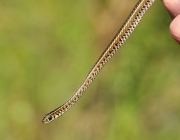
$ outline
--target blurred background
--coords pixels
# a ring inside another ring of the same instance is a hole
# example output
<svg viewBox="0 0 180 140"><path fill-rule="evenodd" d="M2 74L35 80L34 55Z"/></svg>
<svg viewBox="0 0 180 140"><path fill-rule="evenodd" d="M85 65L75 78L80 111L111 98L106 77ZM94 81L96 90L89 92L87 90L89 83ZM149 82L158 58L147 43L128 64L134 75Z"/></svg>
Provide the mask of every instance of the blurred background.
<svg viewBox="0 0 180 140"><path fill-rule="evenodd" d="M157 0L153 6L147 13L140 24L129 39L104 68L84 95L77 104L60 118L47 125L41 123L41 121L45 114L59 106L67 100L80 85L94 64L124 21L137 1L138 0L93 0L89 1L85 0L68 1L60 0L41 0L37 1L31 0L27 1L19 0L1 0L0 5L0 140L57 140L61 139L68 140L131 140L150 140L154 139L163 140L175 140L180 139L180 50L180 46L171 37L169 33L169 25L171 20L161 1Z"/></svg>

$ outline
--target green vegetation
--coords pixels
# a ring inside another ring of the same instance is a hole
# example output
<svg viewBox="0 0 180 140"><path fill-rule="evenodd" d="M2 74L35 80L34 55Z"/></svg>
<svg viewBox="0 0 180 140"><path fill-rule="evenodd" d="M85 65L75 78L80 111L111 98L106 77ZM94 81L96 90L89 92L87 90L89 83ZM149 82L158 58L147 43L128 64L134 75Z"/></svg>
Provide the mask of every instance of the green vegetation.
<svg viewBox="0 0 180 140"><path fill-rule="evenodd" d="M99 56L103 51L126 17L137 0L121 0L123 1L100 0L82 1L84 0L59 1L41 0L37 2L32 0L27 1L19 0L10 1L8 0L1 0L0 5L0 115L0 140L110 140L175 140L180 139L180 50L180 46L171 37L169 33L169 25L171 20L167 12L160 1L156 1L154 5L149 11L133 34L125 44L105 67L98 76L94 82L77 104L59 119L47 125L42 124L41 120L45 114L63 103L69 98L81 83Z"/></svg>

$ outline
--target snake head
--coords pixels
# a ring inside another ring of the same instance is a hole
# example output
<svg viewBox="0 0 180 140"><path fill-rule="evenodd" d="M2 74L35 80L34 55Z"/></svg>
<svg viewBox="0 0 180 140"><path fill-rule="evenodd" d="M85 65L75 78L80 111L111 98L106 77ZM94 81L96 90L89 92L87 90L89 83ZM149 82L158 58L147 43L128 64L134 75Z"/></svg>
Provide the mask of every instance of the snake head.
<svg viewBox="0 0 180 140"><path fill-rule="evenodd" d="M54 120L55 119L52 114L48 113L49 114L45 115L42 121L42 123L46 124Z"/></svg>

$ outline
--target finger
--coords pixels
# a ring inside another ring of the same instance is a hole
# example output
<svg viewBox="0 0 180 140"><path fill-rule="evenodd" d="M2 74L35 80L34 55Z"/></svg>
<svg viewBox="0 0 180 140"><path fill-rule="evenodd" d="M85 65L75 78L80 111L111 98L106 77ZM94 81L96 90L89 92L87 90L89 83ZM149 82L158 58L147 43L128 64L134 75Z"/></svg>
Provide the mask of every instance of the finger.
<svg viewBox="0 0 180 140"><path fill-rule="evenodd" d="M179 15L175 18L174 19L171 23L170 26L170 32L173 38L180 43L180 15Z"/></svg>
<svg viewBox="0 0 180 140"><path fill-rule="evenodd" d="M178 15L180 14L180 0L162 0L164 5L169 12L172 18L174 18Z"/></svg>

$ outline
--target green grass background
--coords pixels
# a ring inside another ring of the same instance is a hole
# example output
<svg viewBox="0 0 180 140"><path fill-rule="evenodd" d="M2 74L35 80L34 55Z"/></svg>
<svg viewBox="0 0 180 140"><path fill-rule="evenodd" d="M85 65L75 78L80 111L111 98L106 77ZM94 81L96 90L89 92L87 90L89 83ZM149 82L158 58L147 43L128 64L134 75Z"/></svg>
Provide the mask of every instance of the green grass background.
<svg viewBox="0 0 180 140"><path fill-rule="evenodd" d="M7 140L103 140L150 140L154 139L163 140L175 140L180 139L180 50L180 46L171 37L169 33L169 25L171 20L160 0L157 0L153 6L147 13L140 24L130 38L105 67L98 76L91 86L77 104L59 119L49 124L45 125L41 123L43 116L50 111L65 102L74 92L79 86L84 78L108 44L133 7L137 0L93 0L89 1L85 0L41 0L37 1L31 0L1 0L0 3L0 140Z"/></svg>

